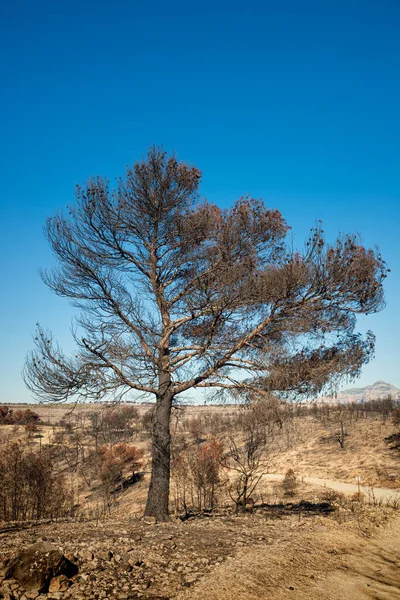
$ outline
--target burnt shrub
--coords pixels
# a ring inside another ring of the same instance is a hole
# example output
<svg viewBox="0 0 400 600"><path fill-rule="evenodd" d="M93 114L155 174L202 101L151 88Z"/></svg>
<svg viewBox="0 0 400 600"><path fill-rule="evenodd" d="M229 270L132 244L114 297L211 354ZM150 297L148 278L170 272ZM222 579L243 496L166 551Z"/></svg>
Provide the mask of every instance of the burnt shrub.
<svg viewBox="0 0 400 600"><path fill-rule="evenodd" d="M291 497L295 496L298 486L298 481L295 472L290 468L286 473L283 480L282 485L283 490L285 495Z"/></svg>
<svg viewBox="0 0 400 600"><path fill-rule="evenodd" d="M14 410L7 406L0 406L0 425L25 425L31 423L37 423L40 419L39 415L30 409L20 409Z"/></svg>
<svg viewBox="0 0 400 600"><path fill-rule="evenodd" d="M67 489L65 479L56 473L50 453L44 450L40 453L31 451L21 443L9 443L2 446L0 452L0 520L7 521L36 520L46 518L53 518L67 515L71 509L72 503L71 496Z"/></svg>

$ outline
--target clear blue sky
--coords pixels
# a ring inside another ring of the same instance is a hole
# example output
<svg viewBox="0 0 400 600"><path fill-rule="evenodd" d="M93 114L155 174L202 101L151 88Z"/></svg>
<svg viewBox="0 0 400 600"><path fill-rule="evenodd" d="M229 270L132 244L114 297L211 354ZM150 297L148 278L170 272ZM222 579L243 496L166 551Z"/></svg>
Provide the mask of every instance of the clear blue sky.
<svg viewBox="0 0 400 600"><path fill-rule="evenodd" d="M154 142L203 169L202 195L224 207L247 192L282 210L300 245L316 219L322 219L330 240L339 232L360 232L366 245L378 244L392 271L386 286L388 306L381 314L360 320L360 330L373 329L377 336L376 359L364 369L359 386L383 379L400 387L399 351L400 325L398 300L400 293L400 0L294 0L171 2L44 0L3 0L0 9L1 204L0 401L24 401L30 398L19 375L37 321L50 328L67 348L73 311L66 302L48 292L38 275L38 269L53 264L42 231L46 217L73 200L74 185L97 173L114 178L123 172L125 165L141 157Z"/></svg>

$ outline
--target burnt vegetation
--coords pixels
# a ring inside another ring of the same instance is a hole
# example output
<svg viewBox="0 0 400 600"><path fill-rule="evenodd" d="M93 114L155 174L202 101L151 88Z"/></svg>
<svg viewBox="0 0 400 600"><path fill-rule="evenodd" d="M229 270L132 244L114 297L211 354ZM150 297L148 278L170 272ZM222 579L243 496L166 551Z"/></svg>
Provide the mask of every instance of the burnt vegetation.
<svg viewBox="0 0 400 600"><path fill-rule="evenodd" d="M40 453L23 443L9 443L1 447L0 460L0 521L16 521L39 520L47 518L55 519L71 514L72 506L70 491L62 474L58 473L54 465L50 447Z"/></svg>
<svg viewBox="0 0 400 600"><path fill-rule="evenodd" d="M199 412L193 407L181 406L174 410L172 431L170 512L184 519L197 515L211 515L216 512L247 513L265 509L267 513L296 510L287 500L295 499L291 504L301 505L302 483L294 468L289 468L280 484L274 485L263 482L264 474L276 471L276 461L280 454L306 442L316 423L326 432L324 441L334 448L337 444L334 434L340 422L344 422L350 443L358 422L380 421L384 424L398 423L398 402L389 397L379 400L338 406L325 404L298 404L271 397L256 402L226 406L221 410L203 407ZM3 425L0 429L0 522L68 518L79 520L107 519L124 505L126 492L147 489L149 466L149 445L155 409L125 405L96 405L90 410L66 409L64 417L57 424L41 424L34 436L22 425ZM395 434L385 439L393 445L397 439ZM353 452L346 442L342 452Z"/></svg>
<svg viewBox="0 0 400 600"><path fill-rule="evenodd" d="M397 407L392 414L392 421L395 426L397 430L396 432L386 437L385 440L389 445L390 448L394 450L400 451L400 407Z"/></svg>
<svg viewBox="0 0 400 600"><path fill-rule="evenodd" d="M0 406L0 425L18 425L37 424L40 419L39 415L30 409L19 409L15 410L8 406Z"/></svg>

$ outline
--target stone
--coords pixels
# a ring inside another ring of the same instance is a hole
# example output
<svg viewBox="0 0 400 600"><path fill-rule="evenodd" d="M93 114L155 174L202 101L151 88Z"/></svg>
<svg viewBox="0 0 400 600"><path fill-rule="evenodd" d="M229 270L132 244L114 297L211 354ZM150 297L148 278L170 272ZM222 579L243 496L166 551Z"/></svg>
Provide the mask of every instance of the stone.
<svg viewBox="0 0 400 600"><path fill-rule="evenodd" d="M78 559L78 558L74 553L70 552L65 552L65 554L64 554L67 559L72 562L76 562Z"/></svg>
<svg viewBox="0 0 400 600"><path fill-rule="evenodd" d="M78 571L77 565L68 560L58 549L48 542L35 544L27 549L20 552L9 564L5 575L5 579L13 578L19 582L22 588L31 594L37 592L35 596L24 594L29 598L34 598L41 593L47 593L51 579L60 575L64 575L68 578L74 576Z"/></svg>
<svg viewBox="0 0 400 600"><path fill-rule="evenodd" d="M5 591L0 591L0 598L3 600L16 600L16 595L15 597L11 590L3 590Z"/></svg>
<svg viewBox="0 0 400 600"><path fill-rule="evenodd" d="M111 560L113 556L113 552L111 551L102 551L97 553L97 558L98 558L104 561L109 561Z"/></svg>
<svg viewBox="0 0 400 600"><path fill-rule="evenodd" d="M198 579L198 576L194 575L189 575L184 577L184 585L186 586L190 586L194 584Z"/></svg>
<svg viewBox="0 0 400 600"><path fill-rule="evenodd" d="M128 557L128 563L132 568L136 567L139 567L143 565L143 561L139 556L133 555Z"/></svg>
<svg viewBox="0 0 400 600"><path fill-rule="evenodd" d="M51 579L48 589L49 593L60 592L66 591L69 587L71 582L70 582L69 578L64 575L60 575Z"/></svg>

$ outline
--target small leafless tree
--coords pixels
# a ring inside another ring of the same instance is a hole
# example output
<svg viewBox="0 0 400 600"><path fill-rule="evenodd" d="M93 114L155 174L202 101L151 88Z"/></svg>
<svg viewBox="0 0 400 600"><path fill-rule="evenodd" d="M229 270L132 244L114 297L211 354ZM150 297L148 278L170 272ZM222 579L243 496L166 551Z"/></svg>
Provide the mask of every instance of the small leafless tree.
<svg viewBox="0 0 400 600"><path fill-rule="evenodd" d="M194 441L199 445L205 438L205 424L201 416L195 416L188 420L187 427Z"/></svg>
<svg viewBox="0 0 400 600"><path fill-rule="evenodd" d="M258 423L254 421L250 424L248 423L241 438L229 437L227 442L228 450L224 457L224 464L227 469L236 475L228 485L228 492L236 507L236 512L240 511L245 512L250 499L254 493L262 478L268 471L273 457L271 448L267 446L263 431L259 428Z"/></svg>
<svg viewBox="0 0 400 600"><path fill-rule="evenodd" d="M147 409L143 414L140 421L141 422L141 426L145 434L151 437L152 433L155 413L154 407Z"/></svg>
<svg viewBox="0 0 400 600"><path fill-rule="evenodd" d="M342 379L355 377L373 352L374 338L370 332L364 340L355 333L356 313L374 313L383 307L382 283L387 271L379 252L365 249L356 235L342 236L332 245L327 245L320 225L313 229L304 250L295 251L284 241L289 228L279 211L267 208L262 201L241 197L231 209L223 210L215 205L199 201L200 171L153 147L145 159L129 169L113 190L107 180L97 177L77 189L75 205L69 208L69 216L59 214L47 220L46 236L59 264L55 271L42 273L44 281L56 294L70 299L81 311L74 334L78 350L71 356L65 355L50 333L38 326L34 350L27 359L24 375L28 387L39 397L61 402L74 397L91 400L124 397L127 393L152 395L155 399L152 439L152 472L145 514L163 520L168 518L170 474L170 413L177 396L193 388L213 388L233 392L246 389L313 395L330 386L335 388Z"/></svg>
<svg viewBox="0 0 400 600"><path fill-rule="evenodd" d="M103 429L103 415L102 411L92 411L87 414L89 424L86 429L89 436L92 437L95 443L95 452L97 452L99 444L99 440Z"/></svg>
<svg viewBox="0 0 400 600"><path fill-rule="evenodd" d="M346 436L348 435L345 429L344 417L342 413L341 415L340 413L338 422L339 424L339 430L335 432L334 436L336 441L339 443L341 449L344 449Z"/></svg>

